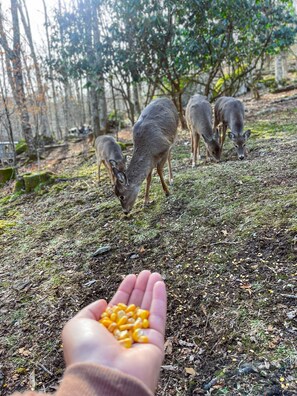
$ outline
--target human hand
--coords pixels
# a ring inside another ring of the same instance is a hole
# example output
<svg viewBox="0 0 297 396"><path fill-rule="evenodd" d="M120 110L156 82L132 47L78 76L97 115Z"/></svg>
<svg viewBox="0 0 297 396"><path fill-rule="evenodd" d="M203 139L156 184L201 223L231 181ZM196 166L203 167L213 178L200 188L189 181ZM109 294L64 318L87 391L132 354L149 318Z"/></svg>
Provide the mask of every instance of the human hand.
<svg viewBox="0 0 297 396"><path fill-rule="evenodd" d="M144 270L137 276L131 273L123 280L109 305L115 305L121 302L127 304L134 304L150 311L150 329L142 329L149 339L148 344L134 343L131 348L124 348L104 326L98 322L107 305L105 300L96 301L83 309L65 325L62 335L65 362L67 366L76 363L94 363L109 367L138 378L149 388L154 391L156 387L164 354L164 337L167 307L166 302L166 288L160 274Z"/></svg>

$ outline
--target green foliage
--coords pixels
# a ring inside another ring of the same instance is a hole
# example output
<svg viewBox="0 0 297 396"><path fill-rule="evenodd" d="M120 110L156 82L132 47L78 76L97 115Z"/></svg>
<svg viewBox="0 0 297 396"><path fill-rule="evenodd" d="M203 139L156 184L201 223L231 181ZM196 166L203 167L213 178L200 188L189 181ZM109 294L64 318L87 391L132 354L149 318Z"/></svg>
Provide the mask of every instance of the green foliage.
<svg viewBox="0 0 297 396"><path fill-rule="evenodd" d="M293 44L297 29L296 19L291 2L235 0L222 1L188 0L181 2L174 0L166 0L159 2L148 0L107 0L103 3L79 0L72 10L56 15L56 26L53 38L53 45L56 55L52 65L62 79L83 75L88 78L88 86L94 84L94 79L89 80L91 76L109 81L111 77L128 87L123 94L126 101L130 102L129 91L133 83L144 81L156 86L164 92L176 99L193 81L205 84L205 93L209 94L212 89L213 81L218 77L224 78L224 83L220 80L215 88L217 94L223 84L244 79L261 61L265 54L276 54ZM222 66L226 66L234 72L228 76L224 74ZM61 45L61 33L64 38Z"/></svg>

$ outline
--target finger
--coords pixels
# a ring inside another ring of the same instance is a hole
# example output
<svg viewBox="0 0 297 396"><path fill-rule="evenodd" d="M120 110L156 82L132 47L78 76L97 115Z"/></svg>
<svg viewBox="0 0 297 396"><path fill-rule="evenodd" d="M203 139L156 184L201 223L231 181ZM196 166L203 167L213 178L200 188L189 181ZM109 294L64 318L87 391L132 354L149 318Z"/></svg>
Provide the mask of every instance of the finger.
<svg viewBox="0 0 297 396"><path fill-rule="evenodd" d="M100 320L99 319L106 308L107 304L106 300L101 299L90 304L81 310L75 317L78 318L84 318L89 319Z"/></svg>
<svg viewBox="0 0 297 396"><path fill-rule="evenodd" d="M148 337L149 343L150 344L152 344L158 347L161 351L163 354L164 348L164 335L158 331L154 330L156 329L149 328L151 329L143 329L143 333ZM134 343L133 345L135 345ZM136 344L137 346L137 343Z"/></svg>
<svg viewBox="0 0 297 396"><path fill-rule="evenodd" d="M146 288L151 272L147 270L144 270L138 275L134 289L129 299L129 304L134 304L137 306L141 306L142 301Z"/></svg>
<svg viewBox="0 0 297 396"><path fill-rule="evenodd" d="M155 283L159 281L162 281L162 278L160 274L158 273L152 273L150 277L147 284L146 288L141 305L141 308L149 310L152 302L153 290Z"/></svg>
<svg viewBox="0 0 297 396"><path fill-rule="evenodd" d="M164 336L165 330L166 321L167 303L167 296L165 283L163 281L159 281L155 283L153 290L152 303L151 303L149 320L150 324L150 328L155 330Z"/></svg>
<svg viewBox="0 0 297 396"><path fill-rule="evenodd" d="M123 280L114 296L110 302L109 305L115 305L119 303L129 304L128 303L129 299L134 288L136 281L136 275L132 274L126 276L124 280Z"/></svg>

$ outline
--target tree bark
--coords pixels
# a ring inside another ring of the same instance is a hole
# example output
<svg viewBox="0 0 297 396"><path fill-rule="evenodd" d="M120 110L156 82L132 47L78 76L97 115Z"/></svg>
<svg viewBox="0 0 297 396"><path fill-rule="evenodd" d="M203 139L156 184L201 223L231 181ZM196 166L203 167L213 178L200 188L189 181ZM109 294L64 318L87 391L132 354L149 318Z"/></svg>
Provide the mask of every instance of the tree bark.
<svg viewBox="0 0 297 396"><path fill-rule="evenodd" d="M62 134L58 112L58 109L56 91L54 81L52 62L52 57L51 46L49 30L49 22L45 0L42 0L44 9L45 24L46 37L47 41L49 65L49 70L51 85L52 94L53 96L54 110L56 129L56 135L58 139L62 139L63 135Z"/></svg>
<svg viewBox="0 0 297 396"><path fill-rule="evenodd" d="M19 26L18 11L17 0L11 0L11 10L13 29L13 49L10 48L5 34L2 21L3 19L2 13L0 13L0 43L5 51L6 61L6 65L10 70L10 63L12 66L12 74L8 69L9 80L15 101L17 105L21 123L22 133L28 147L28 153L30 157L36 157L36 148L34 142L32 130L29 115L27 108L24 84L23 72L21 58L20 31Z"/></svg>
<svg viewBox="0 0 297 396"><path fill-rule="evenodd" d="M37 58L34 46L31 29L30 21L28 11L26 5L25 0L23 2L24 12L20 3L18 4L23 26L25 31L26 36L30 47L31 55L33 61L35 72L37 84L38 92L36 99L37 106L39 107L39 111L41 131L40 131L42 136L50 137L51 135L49 128L49 124L47 115L44 89L42 81L40 69Z"/></svg>

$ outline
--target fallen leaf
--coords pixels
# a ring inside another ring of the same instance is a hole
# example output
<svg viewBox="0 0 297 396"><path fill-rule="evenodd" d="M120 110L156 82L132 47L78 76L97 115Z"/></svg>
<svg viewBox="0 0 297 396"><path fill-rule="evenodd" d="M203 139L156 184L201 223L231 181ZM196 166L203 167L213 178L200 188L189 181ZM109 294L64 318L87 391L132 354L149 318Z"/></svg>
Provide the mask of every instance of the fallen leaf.
<svg viewBox="0 0 297 396"><path fill-rule="evenodd" d="M194 375L192 376L196 375L196 371L192 368L188 367L190 368L185 368L185 372L190 375Z"/></svg>
<svg viewBox="0 0 297 396"><path fill-rule="evenodd" d="M29 356L30 356L31 352L30 351L25 349L26 348L21 348L17 351L20 352L18 353L26 357Z"/></svg>
<svg viewBox="0 0 297 396"><path fill-rule="evenodd" d="M173 348L173 346L171 338L168 338L164 345L164 348L165 354L172 354Z"/></svg>

